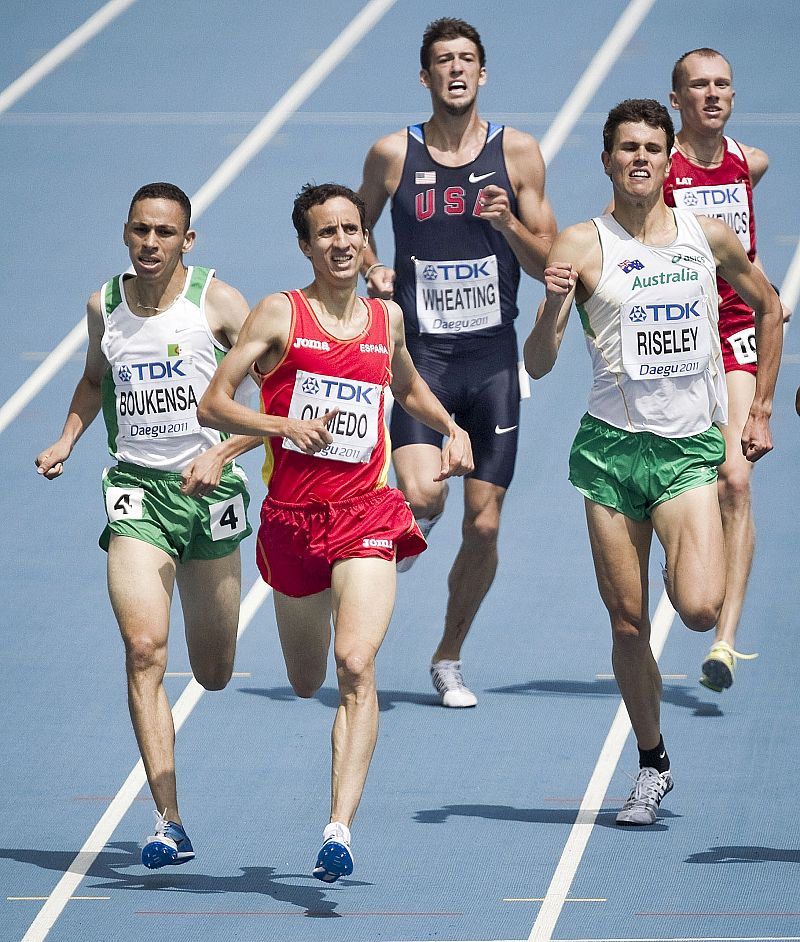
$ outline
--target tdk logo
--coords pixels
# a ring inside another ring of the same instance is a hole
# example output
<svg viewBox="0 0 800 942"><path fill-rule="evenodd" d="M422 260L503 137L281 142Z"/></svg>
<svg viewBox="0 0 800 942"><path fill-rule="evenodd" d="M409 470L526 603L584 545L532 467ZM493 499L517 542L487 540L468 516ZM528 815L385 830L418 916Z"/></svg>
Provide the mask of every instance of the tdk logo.
<svg viewBox="0 0 800 942"><path fill-rule="evenodd" d="M630 260L626 259L618 263L618 265L625 274L629 273L634 270L643 270L644 266L640 260L636 259Z"/></svg>
<svg viewBox="0 0 800 942"><path fill-rule="evenodd" d="M741 204L740 193L736 187L723 186L709 189L695 188L684 197L684 206L715 206L735 204Z"/></svg>
<svg viewBox="0 0 800 942"><path fill-rule="evenodd" d="M326 399L332 399L342 402L361 402L371 406L373 402L370 397L374 390L349 383L343 380L323 378L319 380L312 378L306 378L302 385L303 392L310 395L320 395Z"/></svg>
<svg viewBox="0 0 800 942"><path fill-rule="evenodd" d="M442 281L453 282L493 277L487 267L489 259L477 262L460 262L450 263L442 262L435 265L426 265L422 274L426 281Z"/></svg>
<svg viewBox="0 0 800 942"><path fill-rule="evenodd" d="M293 346L300 349L305 348L327 351L331 350L328 342L310 338L296 337Z"/></svg>
<svg viewBox="0 0 800 942"><path fill-rule="evenodd" d="M186 378L186 374L181 368L184 361L180 359L173 361L157 361L141 363L133 363L119 368L118 375L122 382L129 382L133 378L143 381L150 381L168 379L176 377Z"/></svg>
<svg viewBox="0 0 800 942"><path fill-rule="evenodd" d="M702 318L705 311L696 309L702 304L702 299L696 299L690 302L680 303L652 304L643 306L639 305L634 306L629 313L629 319L634 323L641 323L648 320L656 323L663 322L671 322L690 319L694 317Z"/></svg>

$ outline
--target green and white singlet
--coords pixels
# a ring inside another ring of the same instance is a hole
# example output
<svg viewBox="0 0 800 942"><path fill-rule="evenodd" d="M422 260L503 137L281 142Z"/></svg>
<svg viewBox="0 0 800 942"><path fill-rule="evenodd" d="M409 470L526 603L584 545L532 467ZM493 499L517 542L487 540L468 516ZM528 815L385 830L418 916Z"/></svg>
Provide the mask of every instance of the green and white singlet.
<svg viewBox="0 0 800 942"><path fill-rule="evenodd" d="M693 213L673 209L677 228L676 240L668 246L651 246L634 239L610 214L594 219L602 249L602 273L596 289L587 302L577 305L593 367L593 382L588 405L589 414L610 425L631 432L648 431L663 437L682 438L704 432L714 423L727 423L727 397L718 330L718 301L715 264L712 251Z"/></svg>
<svg viewBox="0 0 800 942"><path fill-rule="evenodd" d="M120 461L163 471L181 472L189 462L225 437L215 430L199 426L196 408L226 350L213 336L205 315L205 296L214 273L213 269L189 266L183 291L168 309L149 317L136 316L128 305L125 292L126 277L120 274L104 285L101 293L105 327L101 348L110 366L102 382L102 403L110 453Z"/></svg>

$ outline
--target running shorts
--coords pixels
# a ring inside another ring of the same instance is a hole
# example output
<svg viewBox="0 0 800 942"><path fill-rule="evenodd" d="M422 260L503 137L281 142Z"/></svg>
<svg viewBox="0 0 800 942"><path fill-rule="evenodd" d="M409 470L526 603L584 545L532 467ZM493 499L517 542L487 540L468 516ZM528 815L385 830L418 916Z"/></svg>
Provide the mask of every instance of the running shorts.
<svg viewBox="0 0 800 942"><path fill-rule="evenodd" d="M394 488L386 487L341 501L297 504L285 503L266 497L261 508L261 522L257 539L257 564L264 581L282 594L298 598L318 593L331 587L332 566L336 561L351 558L377 558L392 560L420 554L427 545L401 492Z"/></svg>
<svg viewBox="0 0 800 942"><path fill-rule="evenodd" d="M725 372L744 371L755 375L757 371L757 358L755 340L755 324L754 313L737 295L722 305L719 312L719 331Z"/></svg>
<svg viewBox="0 0 800 942"><path fill-rule="evenodd" d="M107 551L112 533L148 542L182 562L197 559L215 559L229 555L252 530L247 520L249 499L244 472L237 466L228 464L223 471L220 483L210 495L188 496L181 493L182 479L180 473L159 471L128 463L122 462L104 473L103 486L108 523L99 540L100 547Z"/></svg>
<svg viewBox="0 0 800 942"><path fill-rule="evenodd" d="M516 334L511 329L486 340L479 352L473 347L468 355L460 355L451 349L437 349L414 335L407 336L407 346L416 368L443 406L468 433L471 439L475 468L470 477L508 488L513 476L517 449L520 412L520 394ZM441 448L444 436L408 415L396 402L392 409L390 432L393 450L411 444L430 444Z"/></svg>
<svg viewBox="0 0 800 942"><path fill-rule="evenodd" d="M666 438L647 431L629 432L610 425L586 413L582 419L570 453L569 480L584 496L597 503L611 508L635 520L642 521L649 517L654 507L686 491L717 480L717 468L725 459L725 443L721 432L715 424L700 434L683 438Z"/></svg>

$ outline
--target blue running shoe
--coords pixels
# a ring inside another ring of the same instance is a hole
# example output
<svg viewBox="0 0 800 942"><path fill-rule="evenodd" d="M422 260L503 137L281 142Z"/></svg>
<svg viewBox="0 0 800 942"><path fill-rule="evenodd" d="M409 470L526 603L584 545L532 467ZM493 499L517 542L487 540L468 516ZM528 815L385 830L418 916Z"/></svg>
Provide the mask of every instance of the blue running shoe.
<svg viewBox="0 0 800 942"><path fill-rule="evenodd" d="M353 858L350 846L350 833L348 828L339 822L333 822L326 827L323 834L324 842L319 852L317 861L312 873L315 878L327 883L333 883L341 877L350 875L353 871Z"/></svg>
<svg viewBox="0 0 800 942"><path fill-rule="evenodd" d="M146 838L141 855L142 864L150 869L157 869L169 865L178 865L194 860L195 854L189 838L181 825L171 821L167 821L164 815L156 811L156 824L154 834Z"/></svg>

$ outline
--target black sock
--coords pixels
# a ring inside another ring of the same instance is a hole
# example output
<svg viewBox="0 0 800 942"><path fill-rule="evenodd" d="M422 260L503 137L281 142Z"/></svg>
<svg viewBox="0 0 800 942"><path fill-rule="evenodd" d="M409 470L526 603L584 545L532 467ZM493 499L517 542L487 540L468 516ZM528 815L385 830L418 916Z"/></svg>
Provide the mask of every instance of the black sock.
<svg viewBox="0 0 800 942"><path fill-rule="evenodd" d="M640 768L651 767L662 773L670 769L670 761L663 743L663 737L660 737L657 747L647 750L643 750L639 747L639 764Z"/></svg>

